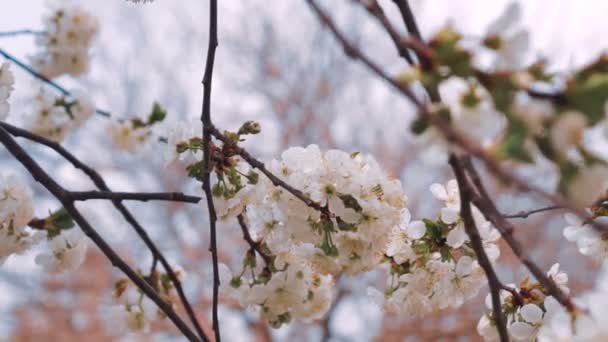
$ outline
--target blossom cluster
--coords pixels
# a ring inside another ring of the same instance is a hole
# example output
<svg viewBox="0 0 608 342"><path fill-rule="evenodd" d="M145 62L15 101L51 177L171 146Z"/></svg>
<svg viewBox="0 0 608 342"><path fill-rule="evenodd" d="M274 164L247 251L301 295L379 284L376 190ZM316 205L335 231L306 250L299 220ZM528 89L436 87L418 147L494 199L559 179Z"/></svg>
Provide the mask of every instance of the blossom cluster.
<svg viewBox="0 0 608 342"><path fill-rule="evenodd" d="M116 122L111 122L108 126L108 132L113 146L119 149L134 153L147 143L152 135L152 127L159 122L163 121L166 116L166 112L159 104L155 102L148 117L145 120L137 117L127 120L123 120Z"/></svg>
<svg viewBox="0 0 608 342"><path fill-rule="evenodd" d="M127 278L121 278L114 283L113 299L120 302L120 304L109 306L105 311L106 321L108 324L107 330L116 335L120 335L132 332L148 332L150 328L150 323L155 320L165 318L164 314L160 311L155 303L149 298ZM163 299L167 303L171 304L175 295L175 289L168 273L162 272L154 269L149 276L145 277L146 280ZM180 282L184 280L185 276L184 270L178 266L173 267L175 275Z"/></svg>
<svg viewBox="0 0 608 342"><path fill-rule="evenodd" d="M69 133L82 125L86 120L90 118L95 111L92 101L88 95L79 91L73 91L71 96L56 96L44 89L40 89L39 93L34 97L34 107L29 117L29 129L34 133L58 142L62 142Z"/></svg>
<svg viewBox="0 0 608 342"><path fill-rule="evenodd" d="M45 27L44 32L37 36L36 42L39 47L39 52L29 58L37 71L49 78L53 78L66 74L78 76L88 71L90 63L89 49L98 31L98 23L96 18L74 3L65 1L53 3L43 20Z"/></svg>
<svg viewBox="0 0 608 342"><path fill-rule="evenodd" d="M4 175L0 175L0 265L11 255L17 253L21 253L26 250L40 239L26 228L29 221L33 218L34 212L31 192L26 186L17 180L14 176Z"/></svg>
<svg viewBox="0 0 608 342"><path fill-rule="evenodd" d="M501 311L507 320L507 327L510 338L514 341L535 341L542 327L553 319L562 308L558 301L541 285L525 279L518 287L511 285L506 285L510 290L500 290ZM499 339L495 321L493 316L491 295L489 293L485 301L488 312L481 317L477 327L479 334L487 341L498 341ZM568 278L567 274L559 270L559 264L554 264L546 275L565 293L570 292L567 286Z"/></svg>
<svg viewBox="0 0 608 342"><path fill-rule="evenodd" d="M45 251L35 257L36 263L42 266L47 272L54 273L73 271L81 265L85 258L88 245L88 241L82 232L76 229L72 229L74 225L69 216L64 210L59 210L43 220L34 219L34 211L31 192L28 187L13 176L0 175L0 264L4 262L10 255L23 253L36 244L45 241ZM36 227L44 231L34 231L26 226L35 224L32 222L37 222Z"/></svg>
<svg viewBox="0 0 608 342"><path fill-rule="evenodd" d="M608 304L607 269L604 267L596 283L595 289L574 299L576 304L581 310L573 313L569 312L563 307L557 307L548 319L544 319L544 324L540 327L537 338L538 342L570 341L591 342L608 340L608 326L604 323L608 313Z"/></svg>
<svg viewBox="0 0 608 342"><path fill-rule="evenodd" d="M568 225L563 232L564 237L569 241L576 242L579 250L581 254L588 256L599 262L604 262L608 257L608 241L605 236L605 234L597 230L589 223L581 220L573 214L569 213L564 216Z"/></svg>
<svg viewBox="0 0 608 342"><path fill-rule="evenodd" d="M14 81L14 77L10 69L10 64L7 62L3 62L5 63L0 64L0 121L5 120L9 113L10 109L9 105L8 100L13 90Z"/></svg>
<svg viewBox="0 0 608 342"><path fill-rule="evenodd" d="M450 28L439 31L429 42L429 47L436 53L435 60L437 67L424 73L414 67L395 79L408 85L414 81L420 82L428 89L436 89L442 99L442 103L435 103L428 108L437 115L448 118L452 129L484 147L489 155L501 160L510 160L522 163L532 163L543 159L551 161L559 173L559 180L556 185L557 190L566 195L578 206L589 206L608 190L608 165L585 138L600 126L605 128L608 123L608 74L606 70L608 58L604 55L577 70L561 76L546 71L544 60L526 64L529 36L519 23L522 11L518 3L513 2L489 27L481 39L470 39ZM420 141L431 147L435 156L438 150L445 152L456 147L444 138L440 130L423 119L417 119L412 125L412 132L422 135ZM596 139L607 139L605 135Z"/></svg>
<svg viewBox="0 0 608 342"><path fill-rule="evenodd" d="M391 241L386 253L390 266L386 287L383 292L370 287L367 292L388 311L413 316L419 316L450 307L458 307L477 294L486 281L485 274L477 261L459 213L460 199L457 182L451 179L446 185L434 184L430 187L433 195L444 203L437 220L410 221L410 214L406 211L402 212L401 224L394 229ZM500 251L494 242L499 238L499 234L474 206L473 217L482 240L484 249L492 263L499 257Z"/></svg>

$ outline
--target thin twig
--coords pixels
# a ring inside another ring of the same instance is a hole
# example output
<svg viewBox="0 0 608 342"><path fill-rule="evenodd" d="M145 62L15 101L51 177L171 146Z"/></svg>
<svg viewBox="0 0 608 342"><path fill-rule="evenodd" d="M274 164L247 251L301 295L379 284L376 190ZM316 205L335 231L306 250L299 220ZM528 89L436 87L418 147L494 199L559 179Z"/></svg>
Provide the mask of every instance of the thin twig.
<svg viewBox="0 0 608 342"><path fill-rule="evenodd" d="M272 257L264 252L261 248L259 242L254 241L250 234L249 230L242 214L237 215L237 219L242 231L244 240L249 244L251 250L255 251L264 261L268 268L272 265Z"/></svg>
<svg viewBox="0 0 608 342"><path fill-rule="evenodd" d="M487 192L480 178L469 157L464 157L462 163L464 168L471 179L476 189L476 193L472 195L471 200L484 216L489 221L498 229L502 236L513 252L541 284L565 307L572 312L576 310L576 308L570 297L559 288L552 279L547 276L530 258L519 242L513 237L514 227L509 221L505 219L497 209L493 201Z"/></svg>
<svg viewBox="0 0 608 342"><path fill-rule="evenodd" d="M218 312L219 288L220 285L216 230L216 223L217 219L210 182L211 164L211 153L210 149L212 136L211 135L212 122L211 117L211 95L214 63L215 59L215 52L218 45L217 22L217 0L210 0L209 25L209 40L204 74L202 83L204 87L201 119L203 127L203 155L205 169L202 187L205 193L209 215L210 231L210 251L212 255L213 271L213 289L212 312L213 328L216 342L221 342Z"/></svg>
<svg viewBox="0 0 608 342"><path fill-rule="evenodd" d="M6 31L0 32L0 37L10 37L28 35L43 35L47 33L43 31L37 31L28 29L24 29L22 30Z"/></svg>
<svg viewBox="0 0 608 342"><path fill-rule="evenodd" d="M162 264L177 292L181 302L185 309L200 338L204 341L209 340L203 330L189 301L186 296L180 281L172 267L143 227L121 201L112 201L113 204L144 242L153 255L153 270L157 259ZM97 188L102 191L111 191L104 180L98 172L82 162L58 143L54 141L50 140L4 122L0 122L0 126L14 136L24 138L50 148L90 178Z"/></svg>
<svg viewBox="0 0 608 342"><path fill-rule="evenodd" d="M110 261L113 265L120 269L137 287L158 305L158 306L187 338L192 341L199 341L199 339L177 314L170 305L163 300L156 291L129 266L106 242L80 213L74 205L74 201L70 196L69 192L64 189L57 183L20 147L6 130L0 127L0 141L6 148L28 171L34 178L38 182L42 185L57 198L86 235L92 240Z"/></svg>
<svg viewBox="0 0 608 342"><path fill-rule="evenodd" d="M400 56L404 58L409 64L414 65L415 63L411 55L409 50L401 43L401 36L393 26L380 5L376 0L358 0L359 3L366 8L367 11L372 15L377 18L389 35L397 49Z"/></svg>
<svg viewBox="0 0 608 342"><path fill-rule="evenodd" d="M488 154L484 148L454 129L449 122L440 116L432 113L427 105L418 99L410 88L399 84L345 37L332 20L320 7L315 0L306 0L323 24L327 26L342 45L348 56L361 62L380 78L384 80L414 104L417 108L420 119L426 120L438 129L447 141L460 147L472 156L479 158L496 177L509 182L521 191L535 193L555 204L570 210L583 220L591 222L594 228L602 232L608 232L608 225L594 220L584 209L574 205L558 194L550 193L539 187L531 184L515 174L504 169L497 160Z"/></svg>
<svg viewBox="0 0 608 342"><path fill-rule="evenodd" d="M308 196L301 191L295 188L279 178L266 168L265 164L251 155L248 151L234 144L234 142L221 133L218 129L212 126L211 129L211 134L219 140L226 144L234 145L231 148L234 152L240 156L249 164L254 168L259 170L276 186L281 187L303 202L308 206L318 211L327 217L333 217L327 206L323 206L309 198Z"/></svg>
<svg viewBox="0 0 608 342"><path fill-rule="evenodd" d="M561 209L564 207L556 205L551 205L553 206L549 206L536 209L528 211L520 211L519 213L506 215L503 214L503 217L507 219L520 218L525 219L534 214L549 211Z"/></svg>
<svg viewBox="0 0 608 342"><path fill-rule="evenodd" d="M147 202L145 201L167 201L176 202L197 203L203 198L196 196L187 195L178 192L172 193L167 193L163 192L159 193L133 192L135 193L106 191L70 191L70 196L77 201L84 201L96 199L105 199L115 201L130 200Z"/></svg>
<svg viewBox="0 0 608 342"><path fill-rule="evenodd" d="M68 90L54 81L48 78L42 74L36 71L31 67L27 65L12 55L8 53L2 49L0 49L0 55L11 61L16 65L30 74L35 77L57 90L64 96L70 96L71 94ZM99 109L96 109L95 112L100 115L108 117L112 115L107 111Z"/></svg>
<svg viewBox="0 0 608 342"><path fill-rule="evenodd" d="M502 305L500 297L500 290L504 287L499 280L487 255L484 249L482 240L472 215L471 206L471 202L472 192L469 186L465 172L462 166L456 156L452 155L449 160L458 183L461 203L460 209L460 213L463 220L465 230L471 242L471 245L475 253L480 266L482 267L488 280L492 300L493 314L493 318L496 323L501 342L509 342L509 337L505 317L502 311Z"/></svg>

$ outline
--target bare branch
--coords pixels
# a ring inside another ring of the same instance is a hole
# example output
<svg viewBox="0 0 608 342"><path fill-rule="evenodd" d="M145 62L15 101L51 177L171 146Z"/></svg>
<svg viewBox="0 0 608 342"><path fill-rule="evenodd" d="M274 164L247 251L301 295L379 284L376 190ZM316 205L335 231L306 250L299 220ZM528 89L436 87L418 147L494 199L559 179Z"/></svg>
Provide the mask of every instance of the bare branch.
<svg viewBox="0 0 608 342"><path fill-rule="evenodd" d="M461 203L460 212L462 218L464 222L464 228L471 242L471 245L477 257L479 264L483 269L488 279L492 301L493 313L493 318L496 323L501 342L508 342L509 340L506 323L506 319L502 311L502 305L500 297L500 290L504 287L499 280L487 255L484 249L482 240L472 215L471 206L471 202L472 192L467 181L467 178L461 163L455 155L451 155L449 161L458 182Z"/></svg>
<svg viewBox="0 0 608 342"><path fill-rule="evenodd" d="M498 229L502 237L507 243L513 252L543 286L565 307L570 311L575 311L576 308L570 297L559 288L552 279L551 279L531 260L520 244L513 236L514 226L507 220L502 215L497 209L493 201L485 189L481 180L469 157L462 160L462 164L473 183L478 193L472 194L471 200L484 216L489 221Z"/></svg>
<svg viewBox="0 0 608 342"><path fill-rule="evenodd" d="M186 296L180 281L169 263L145 230L121 201L112 201L113 204L125 219L142 239L153 255L152 271L154 269L157 261L160 261L174 286L189 317L197 332L203 341L209 340L202 328L191 305ZM58 143L14 126L4 122L0 122L1 127L16 137L21 137L52 149L75 167L80 170L88 176L98 189L105 191L110 191L110 189L98 172L88 166L82 162Z"/></svg>
<svg viewBox="0 0 608 342"><path fill-rule="evenodd" d="M242 231L244 240L249 244L251 250L256 251L264 261L268 268L272 265L272 257L264 252L261 248L259 242L254 241L249 232L249 230L242 214L238 214L237 219Z"/></svg>
<svg viewBox="0 0 608 342"><path fill-rule="evenodd" d="M158 201L184 202L189 203L197 203L203 198L196 196L187 195L178 192L172 193L152 193L138 192L132 193L124 192L102 191L88 191L78 192L70 191L69 194L72 199L76 201L84 201L96 199L105 199L114 201L131 200L144 202L153 200Z"/></svg>
<svg viewBox="0 0 608 342"><path fill-rule="evenodd" d="M226 144L230 144L233 151L240 156L253 167L259 170L276 186L284 188L287 191L303 202L308 206L320 212L327 217L333 217L327 206L322 206L318 203L312 200L305 194L301 191L293 187L279 178L267 169L264 163L254 157L244 149L236 145L233 141L229 139L216 128L212 126L211 129L211 133L216 138Z"/></svg>
<svg viewBox="0 0 608 342"><path fill-rule="evenodd" d="M159 308L163 311L182 333L191 341L198 341L200 340L182 320L173 309L171 305L165 302L154 289L129 266L107 243L96 231L80 213L75 206L72 198L70 198L69 193L57 183L20 147L6 130L0 127L0 141L6 148L28 171L34 178L38 182L42 185L57 198L86 235L92 240L110 261L113 265L120 269L138 288L157 304Z"/></svg>
<svg viewBox="0 0 608 342"><path fill-rule="evenodd" d="M203 127L203 150L204 154L203 158L205 167L204 177L202 186L206 197L209 215L210 231L210 251L212 255L213 271L213 289L212 312L213 328L216 342L220 342L221 340L219 324L218 311L219 285L220 287L216 229L216 225L217 217L214 204L210 181L211 166L211 153L210 149L212 137L211 134L212 123L211 116L211 95L214 63L215 59L215 52L218 45L217 24L217 0L210 0L209 27L209 40L204 74L202 83L204 87L201 119Z"/></svg>
<svg viewBox="0 0 608 342"><path fill-rule="evenodd" d="M43 31L37 31L28 29L24 29L22 30L6 31L0 32L0 37L11 37L27 35L43 35L47 33Z"/></svg>
<svg viewBox="0 0 608 342"><path fill-rule="evenodd" d="M520 211L519 213L507 215L503 215L503 217L507 219L520 218L525 219L534 214L539 213L550 211L554 210L563 209L563 207L556 205L551 205L553 206L549 206L532 210L528 211Z"/></svg>
<svg viewBox="0 0 608 342"><path fill-rule="evenodd" d="M0 55L11 61L16 65L30 74L36 78L42 81L60 92L63 96L70 96L71 94L69 91L54 81L50 79L38 72L15 57L8 53L2 49L0 49ZM100 115L108 117L112 115L107 111L99 109L96 109L95 112Z"/></svg>

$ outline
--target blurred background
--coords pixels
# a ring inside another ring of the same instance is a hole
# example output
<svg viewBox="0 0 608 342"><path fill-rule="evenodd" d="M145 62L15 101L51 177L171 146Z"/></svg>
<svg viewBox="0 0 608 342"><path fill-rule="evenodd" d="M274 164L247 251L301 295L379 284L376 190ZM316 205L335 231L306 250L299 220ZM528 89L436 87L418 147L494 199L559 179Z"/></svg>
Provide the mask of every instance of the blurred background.
<svg viewBox="0 0 608 342"><path fill-rule="evenodd" d="M414 217L434 216L438 205L427 189L434 181L443 183L452 177L444 162L408 131L409 123L415 115L413 107L357 63L348 59L331 34L321 27L303 0L244 0L219 2L219 36L211 113L218 128L235 129L246 120L259 120L264 131L245 143L255 156L268 161L289 146L311 144L373 154L386 170L402 180ZM166 122L155 130L161 136L171 123L199 118L202 98L202 76L208 36L208 1L180 0L159 0L143 5L120 0L91 0L78 2L99 18L101 32L94 46L91 73L79 79L59 78L61 85L89 92L98 107L112 112L116 119L147 115L153 101L158 101L170 112ZM10 258L0 269L0 341L97 341L118 340L105 325L101 309L112 303L111 286L120 275L93 246L82 269L66 276L46 276L32 260L37 251ZM277 330L268 327L254 314L223 298L220 314L225 341L314 341L330 335L333 341L394 341L477 340L475 327L483 309L486 290L462 308L416 319L386 315L365 296L365 288L383 280L373 272L354 278L340 278L336 304L327 320L312 324L294 323ZM547 56L552 70L565 72L592 59L607 48L603 37L608 30L608 21L601 19L608 11L606 0L521 1L524 13L522 25L531 32L530 60ZM170 260L186 269L185 288L205 326L210 327L211 264L208 249L208 227L205 207L171 203L131 203L127 204ZM183 176L183 165L163 166L164 145L152 141L137 153L113 150L107 133L108 119L96 116L66 140L64 146L101 172L112 189L123 191L181 191L200 195L199 185ZM564 222L559 211L518 220L516 236L531 252L531 257L547 270L556 260L569 275L573 293L592 286L594 265L577 253L575 245L560 239ZM424 37L430 37L443 26L451 25L470 37L479 37L510 1L458 0L410 1ZM355 0L321 1L349 37L393 75L408 68L395 51L388 36ZM133 265L145 269L152 263L150 254L109 203L100 201L79 206L103 236ZM0 32L21 29L41 30L44 0L1 0ZM64 185L70 189L91 190L91 182L49 150L23 142L24 146ZM19 126L40 83L13 66L16 79L10 122ZM234 221L219 225L220 261L238 266L246 246ZM32 183L25 171L0 148L0 168L29 181L35 189L38 214L43 215L59 206L42 188ZM503 212L510 213L543 205L533 197L513 194L488 180ZM34 38L27 36L0 38L0 47L24 60L35 51ZM527 275L504 245L497 269L506 283L518 281ZM169 322L160 322L148 335L126 336L121 340L182 341ZM557 181L553 169L538 165L517 170L534 182L551 185ZM396 27L405 32L398 10L391 0L382 0L381 5Z"/></svg>

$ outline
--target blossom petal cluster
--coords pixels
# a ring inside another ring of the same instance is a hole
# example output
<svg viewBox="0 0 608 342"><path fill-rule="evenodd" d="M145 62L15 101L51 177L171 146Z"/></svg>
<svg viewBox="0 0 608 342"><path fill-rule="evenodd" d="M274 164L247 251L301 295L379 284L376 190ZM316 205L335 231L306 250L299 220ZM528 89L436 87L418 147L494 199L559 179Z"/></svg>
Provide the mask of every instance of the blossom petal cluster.
<svg viewBox="0 0 608 342"><path fill-rule="evenodd" d="M574 299L575 303L580 310L573 313L568 311L563 307L557 308L556 312L552 314L550 318L544 320L544 324L539 330L537 337L538 342L549 342L558 341L568 342L572 341L583 342L596 342L608 340L608 326L604 323L608 314L608 292L606 267L604 267L594 289Z"/></svg>
<svg viewBox="0 0 608 342"><path fill-rule="evenodd" d="M501 309L507 320L507 328L510 338L514 341L528 342L536 341L539 333L545 324L551 321L563 309L557 300L541 285L537 283L532 283L527 279L522 282L518 288L514 285L505 285L512 290L500 290ZM500 341L493 316L491 295L487 294L486 301L487 312L481 318L476 328L485 341ZM570 292L567 286L568 278L567 274L559 270L559 264L554 264L546 275L565 293Z"/></svg>
<svg viewBox="0 0 608 342"><path fill-rule="evenodd" d="M308 320L319 318L328 310L334 290L334 277L343 273L353 275L373 269L382 262L394 227L400 224L406 201L400 181L387 175L373 158L356 153L352 154L337 150L321 151L318 146L294 147L283 152L280 159L272 160L267 166L270 171L317 205L311 206L281 186L276 186L264 177L260 177L235 155L228 158L221 153L230 153L230 146L224 144L224 148L212 147L216 182L213 189L218 216L225 221L241 214L253 239L265 254L264 263L254 255L246 254L243 272L224 271L231 276L228 282L233 288L227 292L245 306L257 307L268 321L277 326L293 318ZM176 136L186 140L170 138L170 149L176 149L179 154L195 151L190 157L195 159L201 143L199 138L188 138L176 131ZM187 168L195 178L201 165L199 160ZM257 132L260 128L251 122L240 132ZM245 277L247 269L253 271L250 278Z"/></svg>
<svg viewBox="0 0 608 342"><path fill-rule="evenodd" d="M78 76L88 71L90 64L89 50L99 29L97 19L82 8L74 3L67 1L59 1L51 5L48 12L43 19L45 28L43 33L37 36L36 42L39 48L39 52L29 58L37 71L49 78L53 78L66 74Z"/></svg>
<svg viewBox="0 0 608 342"><path fill-rule="evenodd" d="M87 238L80 230L72 228L68 230L62 230L57 236L47 235L47 247L48 251L42 253L36 256L35 260L36 264L42 266L45 271L51 273L71 272L77 269L81 266L85 259L89 243Z"/></svg>
<svg viewBox="0 0 608 342"><path fill-rule="evenodd" d="M568 213L564 216L568 225L563 232L564 237L569 241L576 242L579 252L584 255L588 256L599 262L605 261L608 257L608 241L602 233L593 228L591 224L581 221L575 214Z"/></svg>
<svg viewBox="0 0 608 342"><path fill-rule="evenodd" d="M368 292L386 311L412 316L419 316L450 307L455 308L460 306L467 300L475 296L486 282L485 273L477 261L459 213L460 205L460 194L455 180L450 180L446 185L434 184L430 187L433 195L444 203L437 220L410 221L409 212L403 212L401 224L394 229L392 240L385 254L390 260L390 268L384 291L373 288L368 288ZM500 237L498 232L473 206L473 215L489 259L493 262L499 257L500 251L494 242Z"/></svg>
<svg viewBox="0 0 608 342"><path fill-rule="evenodd" d="M10 255L23 252L28 249L39 240L39 236L31 232L27 227L28 222L33 218L34 212L31 192L26 186L13 176L7 175L0 175L0 266Z"/></svg>
<svg viewBox="0 0 608 342"><path fill-rule="evenodd" d="M127 278L121 278L115 282L113 294L114 299L120 303L107 307L105 311L105 321L107 326L107 330L113 335L122 335L128 333L147 333L150 329L150 325L153 321L165 318L164 314L160 311L155 303L149 298ZM167 303L172 304L175 294L175 289L168 273L155 270L145 279ZM172 268L176 277L179 281L183 281L185 276L185 272L180 266L174 265Z"/></svg>
<svg viewBox="0 0 608 342"><path fill-rule="evenodd" d="M10 110L10 106L8 100L13 90L14 81L14 77L10 69L10 64L7 62L3 62L5 63L0 64L0 121L5 120L8 115Z"/></svg>
<svg viewBox="0 0 608 342"><path fill-rule="evenodd" d="M94 104L88 95L79 91L73 91L71 96L55 96L47 90L41 89L34 99L34 107L31 114L28 126L30 130L34 133L58 142L63 141L68 134L83 124L86 120L90 118L95 111Z"/></svg>
<svg viewBox="0 0 608 342"><path fill-rule="evenodd" d="M148 141L151 134L150 128L146 126L138 127L132 123L134 121L124 121L122 122L112 122L108 127L108 132L113 146L119 149L130 152L135 152Z"/></svg>

